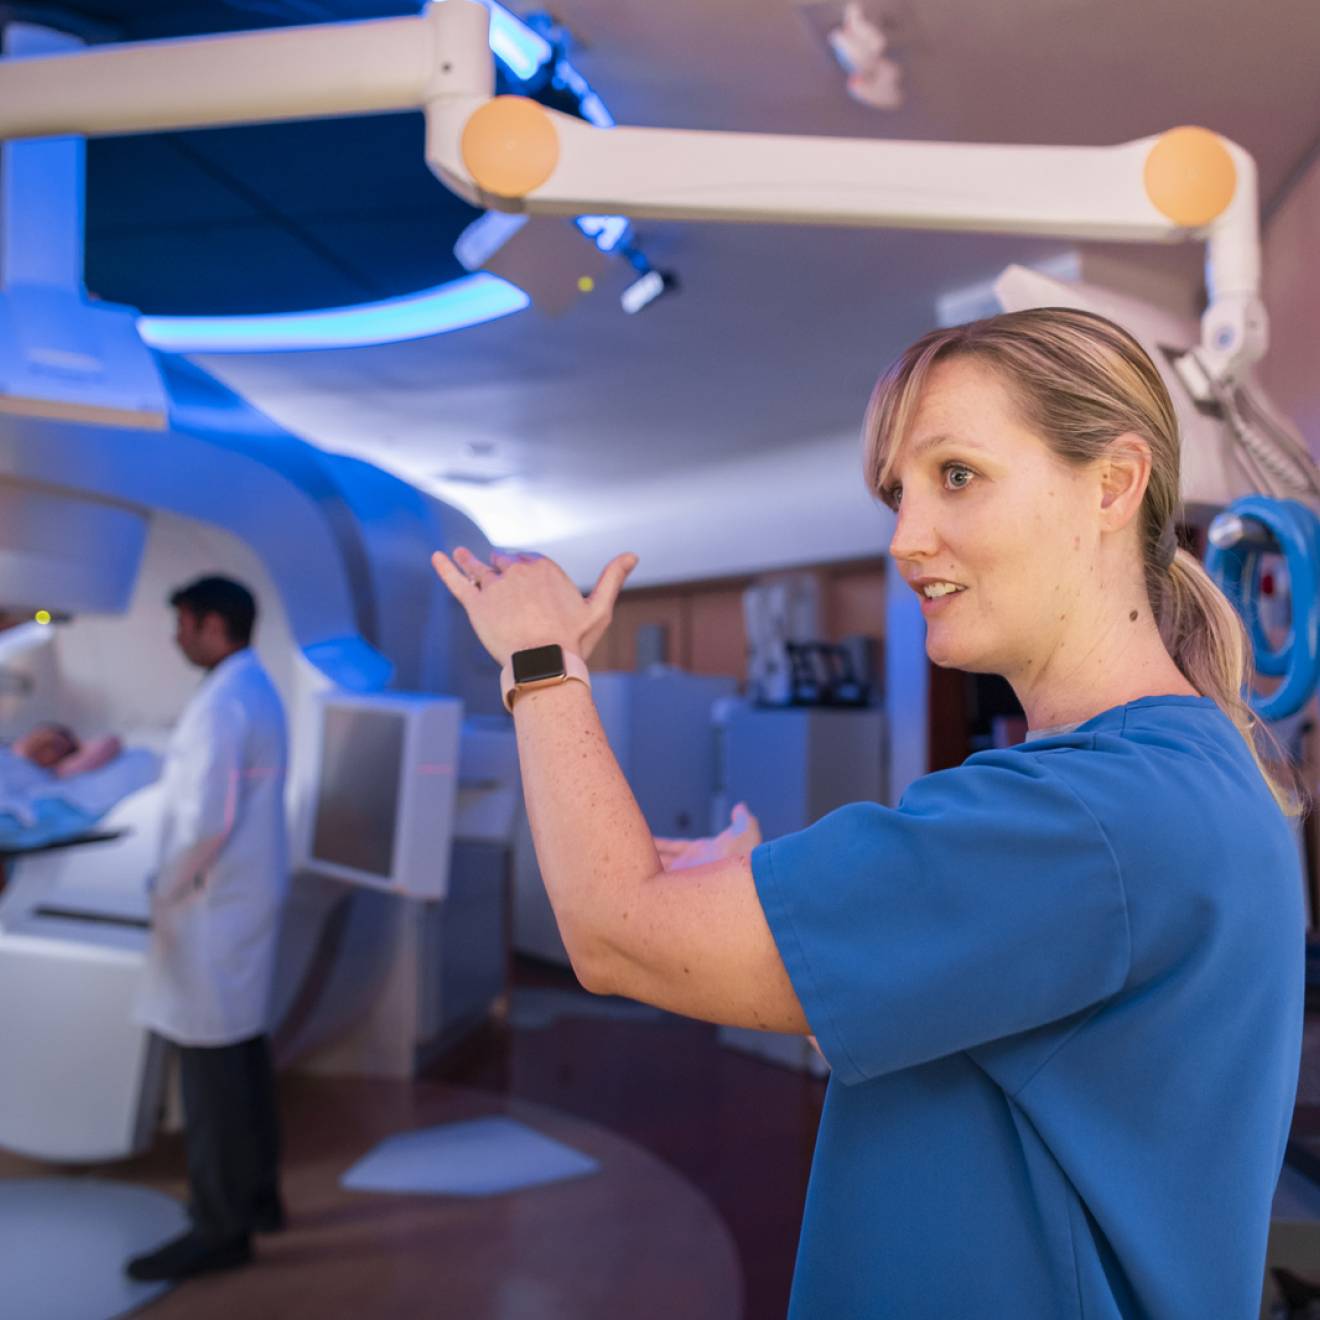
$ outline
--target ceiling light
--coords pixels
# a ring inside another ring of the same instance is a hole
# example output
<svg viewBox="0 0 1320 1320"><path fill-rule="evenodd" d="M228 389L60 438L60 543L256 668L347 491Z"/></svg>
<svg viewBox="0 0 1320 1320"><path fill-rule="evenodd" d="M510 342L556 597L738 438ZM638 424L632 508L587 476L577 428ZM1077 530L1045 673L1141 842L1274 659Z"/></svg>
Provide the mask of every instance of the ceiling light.
<svg viewBox="0 0 1320 1320"><path fill-rule="evenodd" d="M526 225L529 217L526 213L510 213L491 210L482 214L463 229L453 246L454 256L467 271L475 272L486 266L498 250Z"/></svg>
<svg viewBox="0 0 1320 1320"><path fill-rule="evenodd" d="M493 53L523 82L530 81L554 56L554 51L548 42L495 0L480 0L490 11L489 43Z"/></svg>
<svg viewBox="0 0 1320 1320"><path fill-rule="evenodd" d="M625 216L585 215L578 217L575 222L579 230L594 241L599 250L607 253L615 251L631 237L631 221Z"/></svg>

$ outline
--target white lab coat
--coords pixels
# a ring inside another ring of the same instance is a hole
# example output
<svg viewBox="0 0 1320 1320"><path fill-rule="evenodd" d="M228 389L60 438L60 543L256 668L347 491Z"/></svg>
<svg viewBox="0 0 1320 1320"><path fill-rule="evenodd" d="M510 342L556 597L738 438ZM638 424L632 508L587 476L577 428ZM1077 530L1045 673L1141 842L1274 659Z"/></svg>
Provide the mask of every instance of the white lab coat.
<svg viewBox="0 0 1320 1320"><path fill-rule="evenodd" d="M137 1019L167 1039L183 1045L216 1046L235 1043L267 1031L270 993L281 911L289 880L284 797L288 745L284 713L277 691L250 648L228 657L207 675L172 733L161 780L163 820L158 867L152 893L152 931Z"/></svg>

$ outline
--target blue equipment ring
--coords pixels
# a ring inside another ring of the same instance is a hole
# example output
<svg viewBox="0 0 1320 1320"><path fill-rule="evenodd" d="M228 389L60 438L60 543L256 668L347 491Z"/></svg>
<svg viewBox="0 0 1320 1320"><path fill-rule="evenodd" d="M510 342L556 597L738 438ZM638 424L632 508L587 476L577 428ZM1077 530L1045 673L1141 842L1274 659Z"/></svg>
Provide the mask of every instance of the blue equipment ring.
<svg viewBox="0 0 1320 1320"><path fill-rule="evenodd" d="M1273 721L1293 714L1305 704L1320 683L1320 519L1304 504L1249 495L1231 505L1227 513L1253 524L1266 534L1266 538L1247 536L1230 545L1211 545L1204 565L1244 619L1252 642L1257 672L1284 679L1278 688L1269 695L1251 694L1251 705L1263 719ZM1293 613L1291 632L1282 646L1274 648L1264 633L1257 605L1262 555L1270 552L1282 554L1287 566Z"/></svg>

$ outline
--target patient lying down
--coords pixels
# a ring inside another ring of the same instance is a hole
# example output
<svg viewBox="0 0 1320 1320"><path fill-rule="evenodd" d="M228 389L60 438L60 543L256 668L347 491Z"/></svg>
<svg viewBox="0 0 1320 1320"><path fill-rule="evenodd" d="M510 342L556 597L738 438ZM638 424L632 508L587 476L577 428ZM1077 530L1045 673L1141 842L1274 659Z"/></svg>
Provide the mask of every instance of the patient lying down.
<svg viewBox="0 0 1320 1320"><path fill-rule="evenodd" d="M123 749L120 741L114 734L81 743L70 728L54 722L45 722L37 725L10 745L9 750L15 755L62 778L99 769L117 757Z"/></svg>
<svg viewBox="0 0 1320 1320"><path fill-rule="evenodd" d="M0 750L0 848L12 850L44 846L81 835L122 798L154 781L159 775L159 758L145 749L124 749L119 739L110 735L83 743L65 726L50 722L39 724Z"/></svg>

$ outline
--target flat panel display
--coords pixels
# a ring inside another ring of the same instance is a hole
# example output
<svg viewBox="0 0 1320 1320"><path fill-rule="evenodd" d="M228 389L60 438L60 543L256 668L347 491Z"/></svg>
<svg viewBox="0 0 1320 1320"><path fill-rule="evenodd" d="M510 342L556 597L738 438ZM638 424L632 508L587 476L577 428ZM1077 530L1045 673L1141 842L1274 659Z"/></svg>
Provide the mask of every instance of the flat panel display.
<svg viewBox="0 0 1320 1320"><path fill-rule="evenodd" d="M406 726L403 712L328 704L323 711L320 777L317 785L311 854L313 859L390 880L393 871L402 765Z"/></svg>

